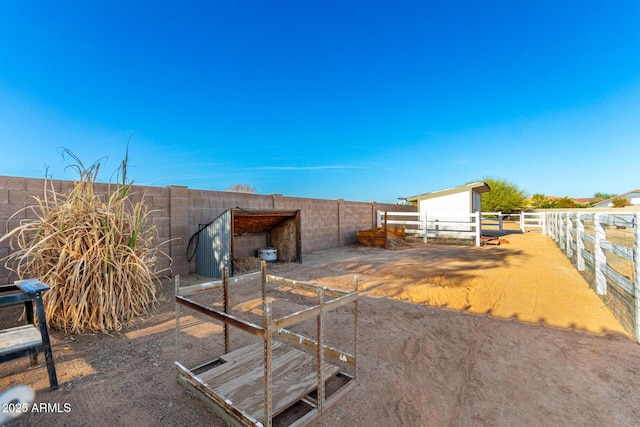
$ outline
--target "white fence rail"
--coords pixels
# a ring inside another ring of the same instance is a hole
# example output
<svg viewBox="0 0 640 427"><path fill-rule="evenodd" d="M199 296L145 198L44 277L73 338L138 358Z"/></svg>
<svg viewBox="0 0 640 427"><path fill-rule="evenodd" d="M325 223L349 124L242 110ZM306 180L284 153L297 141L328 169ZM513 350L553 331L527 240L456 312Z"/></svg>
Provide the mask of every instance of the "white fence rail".
<svg viewBox="0 0 640 427"><path fill-rule="evenodd" d="M397 212L377 211L376 226L381 228L386 222L387 226L393 227L398 226L398 228L404 228L406 234L414 234L423 235L423 230L425 229L426 219L426 215L424 215L419 212Z"/></svg>
<svg viewBox="0 0 640 427"><path fill-rule="evenodd" d="M405 228L405 233L410 234L416 234L422 236L425 244L429 238L443 238L470 239L474 241L477 247L481 245L481 215L479 212L462 215L459 213L431 215L426 212L391 212L377 211L377 227L382 227L385 223L391 227L396 226Z"/></svg>
<svg viewBox="0 0 640 427"><path fill-rule="evenodd" d="M503 232L504 229L503 222L505 215L500 212L481 212L481 228L485 230L490 230L499 232Z"/></svg>
<svg viewBox="0 0 640 427"><path fill-rule="evenodd" d="M615 212L574 212L544 212L545 219L544 232L552 238L563 252L574 264L597 293L603 296L617 318L628 329L632 329L636 339L640 339L640 212L621 213Z"/></svg>
<svg viewBox="0 0 640 427"><path fill-rule="evenodd" d="M491 212L471 213L465 216L459 213L443 214L432 216L425 212L393 212L377 211L377 227L382 227L386 220L388 226L405 228L406 234L415 234L425 237L449 237L465 239L469 238L480 242L482 231L505 233L504 224L505 219L516 219L520 224L520 229L522 233L533 230L545 231L546 213L538 213L524 212L520 214L504 214L500 212ZM478 214L480 218L480 226L476 225ZM454 233L458 227L458 233ZM427 234L423 233L426 228Z"/></svg>
<svg viewBox="0 0 640 427"><path fill-rule="evenodd" d="M544 231L545 228L546 214L544 213L523 212L519 215L520 219L520 229L523 233L528 231L528 229L532 229L537 230Z"/></svg>

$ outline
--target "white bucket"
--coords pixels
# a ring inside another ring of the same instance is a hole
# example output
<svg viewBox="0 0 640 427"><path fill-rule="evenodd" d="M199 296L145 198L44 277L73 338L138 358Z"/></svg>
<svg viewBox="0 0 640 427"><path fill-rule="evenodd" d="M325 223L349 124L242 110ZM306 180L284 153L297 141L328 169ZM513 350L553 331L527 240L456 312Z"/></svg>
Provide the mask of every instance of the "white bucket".
<svg viewBox="0 0 640 427"><path fill-rule="evenodd" d="M277 260L277 248L268 247L266 248L262 248L258 249L258 258L259 258L267 262L276 262Z"/></svg>

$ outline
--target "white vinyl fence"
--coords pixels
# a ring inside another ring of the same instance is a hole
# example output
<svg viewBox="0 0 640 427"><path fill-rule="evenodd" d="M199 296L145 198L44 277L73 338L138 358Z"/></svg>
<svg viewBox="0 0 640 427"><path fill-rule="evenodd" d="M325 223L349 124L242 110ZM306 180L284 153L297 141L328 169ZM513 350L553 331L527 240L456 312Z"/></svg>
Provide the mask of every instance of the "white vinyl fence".
<svg viewBox="0 0 640 427"><path fill-rule="evenodd" d="M421 236L426 244L429 238L440 238L469 239L475 242L476 246L481 246L481 215L479 212L462 215L459 213L431 215L426 212L422 213L418 212L391 212L377 211L377 227L381 227L386 223L390 227L404 228L406 234L415 234Z"/></svg>
<svg viewBox="0 0 640 427"><path fill-rule="evenodd" d="M505 216L502 212L481 212L481 227L483 230L487 230L499 232L502 232L504 228L503 223Z"/></svg>
<svg viewBox="0 0 640 427"><path fill-rule="evenodd" d="M390 212L377 210L376 225L379 228L385 224L389 227L396 228L405 228L405 234L411 234L423 236L426 243L426 237L423 231L426 227L426 215L423 215L419 212Z"/></svg>
<svg viewBox="0 0 640 427"><path fill-rule="evenodd" d="M640 341L640 266L640 212L573 212L545 212L545 223L544 232L551 237L599 295L626 329Z"/></svg>
<svg viewBox="0 0 640 427"><path fill-rule="evenodd" d="M531 229L535 230L544 231L545 228L546 214L544 213L523 212L518 215L520 219L520 229L523 233L528 231Z"/></svg>

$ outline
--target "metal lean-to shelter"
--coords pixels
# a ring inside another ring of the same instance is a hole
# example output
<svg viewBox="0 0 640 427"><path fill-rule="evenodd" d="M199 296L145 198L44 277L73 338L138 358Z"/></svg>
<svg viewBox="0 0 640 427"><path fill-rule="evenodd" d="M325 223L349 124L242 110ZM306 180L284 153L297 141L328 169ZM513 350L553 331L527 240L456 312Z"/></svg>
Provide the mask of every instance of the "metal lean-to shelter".
<svg viewBox="0 0 640 427"><path fill-rule="evenodd" d="M201 227L197 234L196 261L196 272L200 275L207 277L221 278L225 267L233 277L233 260L239 253L252 254L258 249L264 247L272 247L277 249L277 261L294 262L302 262L301 245L300 210L250 210L239 208L233 208L225 211L208 224Z"/></svg>

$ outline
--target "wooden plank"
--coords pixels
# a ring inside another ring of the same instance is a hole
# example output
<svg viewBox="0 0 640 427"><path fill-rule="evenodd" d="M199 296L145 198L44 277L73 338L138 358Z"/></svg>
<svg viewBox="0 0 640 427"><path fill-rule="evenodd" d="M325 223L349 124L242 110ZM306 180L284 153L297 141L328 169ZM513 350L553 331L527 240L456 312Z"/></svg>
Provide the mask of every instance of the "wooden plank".
<svg viewBox="0 0 640 427"><path fill-rule="evenodd" d="M297 343L305 347L313 350L317 350L318 344L316 341L286 329L279 329L274 332L281 338L286 339L293 343ZM337 361L340 361L348 365L355 366L356 361L354 356L346 352L341 351L327 345L323 345L323 349L325 356L329 357Z"/></svg>
<svg viewBox="0 0 640 427"><path fill-rule="evenodd" d="M271 275L267 275L267 281L276 285L286 287L307 291L315 295L317 293L317 289L321 286L316 285L280 277ZM348 292L335 289L328 288L324 288L325 295L332 297L338 297L347 294Z"/></svg>
<svg viewBox="0 0 640 427"><path fill-rule="evenodd" d="M348 382L330 396L326 399L325 404L326 407L331 407L335 403L340 400L350 391L354 388L357 383L353 377Z"/></svg>
<svg viewBox="0 0 640 427"><path fill-rule="evenodd" d="M318 306L313 306L285 316L279 319L274 320L272 324L276 329L281 328L286 328L292 325L299 323L312 317L318 314L320 307ZM347 304L356 301L358 297L358 293L352 293L348 294L344 294L323 304L323 309L326 311L330 311Z"/></svg>
<svg viewBox="0 0 640 427"><path fill-rule="evenodd" d="M264 342L260 340L249 345L235 350L220 357L225 363L198 375L198 377L212 387L215 388L219 387L230 381L233 381L238 372L243 372L250 371L257 368L262 369L263 363L263 356ZM272 353L279 354L286 351L279 342L274 342L272 346Z"/></svg>
<svg viewBox="0 0 640 427"><path fill-rule="evenodd" d="M183 296L188 296L197 293L211 290L218 289L223 286L223 280L216 280L207 282L188 286L182 287L178 289L178 295ZM260 278L260 272L256 272L243 275L228 278L228 284L240 284L255 280Z"/></svg>
<svg viewBox="0 0 640 427"><path fill-rule="evenodd" d="M42 338L38 329L33 325L24 325L4 330L0 330L0 355L8 354L20 350L42 345Z"/></svg>
<svg viewBox="0 0 640 427"><path fill-rule="evenodd" d="M214 391L232 403L245 413L257 419L263 418L264 404L263 396L264 380L262 342L258 342L245 348L236 350L222 357L230 361L198 376L201 381ZM296 349L287 346L274 340L272 350L272 393L273 415L275 416L312 391L317 387L316 358ZM341 370L337 366L325 363L323 367L323 375L326 380L337 374Z"/></svg>
<svg viewBox="0 0 640 427"><path fill-rule="evenodd" d="M183 287L177 289L177 295L182 296L188 296L192 295L196 293L207 291L220 288L222 285L222 280L213 281L192 285Z"/></svg>
<svg viewBox="0 0 640 427"><path fill-rule="evenodd" d="M358 292L353 292L334 299L326 302L323 305L323 310L330 311L347 304L354 302L358 299Z"/></svg>
<svg viewBox="0 0 640 427"><path fill-rule="evenodd" d="M16 286L18 286L22 291L26 293L31 294L48 290L49 286L36 279L27 279L25 280L21 280L15 281Z"/></svg>
<svg viewBox="0 0 640 427"><path fill-rule="evenodd" d="M178 362L174 363L180 373L178 377L179 382L204 402L210 406L221 418L231 425L241 427L248 426L257 427L261 427L264 425L254 418L244 413L230 402L206 386L201 380L185 367Z"/></svg>
<svg viewBox="0 0 640 427"><path fill-rule="evenodd" d="M220 312L204 305L180 296L175 296L175 301L178 303L193 309L210 317L254 335L263 337L265 333L265 329L252 323L241 320L231 315Z"/></svg>
<svg viewBox="0 0 640 427"><path fill-rule="evenodd" d="M285 328L316 316L319 311L319 306L313 306L288 315L276 320L272 321L274 328Z"/></svg>

